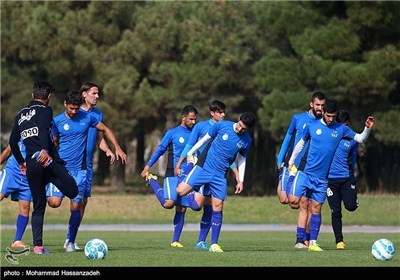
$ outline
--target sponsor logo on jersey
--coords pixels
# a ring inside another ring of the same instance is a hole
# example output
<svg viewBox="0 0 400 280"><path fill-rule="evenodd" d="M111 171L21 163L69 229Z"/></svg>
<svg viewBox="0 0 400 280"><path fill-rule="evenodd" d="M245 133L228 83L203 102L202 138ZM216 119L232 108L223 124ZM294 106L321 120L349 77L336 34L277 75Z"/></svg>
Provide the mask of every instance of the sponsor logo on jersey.
<svg viewBox="0 0 400 280"><path fill-rule="evenodd" d="M37 127L33 127L28 129L27 129L21 132L20 134L22 139L24 139L34 136L38 136L39 134L39 128Z"/></svg>
<svg viewBox="0 0 400 280"><path fill-rule="evenodd" d="M29 121L36 113L35 109L34 109L30 110L30 111L25 114L27 115L22 114L20 115L20 119L18 120L18 124L19 126L22 122L27 121Z"/></svg>

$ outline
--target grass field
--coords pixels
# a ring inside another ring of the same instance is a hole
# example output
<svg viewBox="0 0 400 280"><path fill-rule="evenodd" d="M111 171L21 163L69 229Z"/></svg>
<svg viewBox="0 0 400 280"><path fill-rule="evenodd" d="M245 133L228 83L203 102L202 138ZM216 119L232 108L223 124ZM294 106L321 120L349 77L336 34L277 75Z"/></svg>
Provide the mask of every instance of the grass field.
<svg viewBox="0 0 400 280"><path fill-rule="evenodd" d="M10 269L17 269L50 267L55 269L61 267L89 269L100 268L121 269L155 267L173 268L178 267L212 267L216 268L229 267L279 268L294 267L298 268L311 267L362 267L387 268L400 267L400 258L398 254L390 261L374 261L371 254L372 243L377 239L386 238L394 242L397 248L400 248L400 233L345 233L346 250L335 250L333 233L320 232L319 243L325 252L310 252L293 248L295 232L231 232L222 230L219 243L224 250L224 254L219 254L193 250L198 232L183 232L181 240L185 248L169 248L172 232L172 218L175 211L162 209L153 195L111 194L96 193L90 201L82 224L171 224L171 230L159 232L99 231L82 231L78 233L77 241L82 247L88 240L96 237L105 240L109 247L109 253L104 260L87 260L83 252L66 253L62 247L65 237L69 215L69 202L65 200L59 209L46 208L45 224L65 224L65 230L45 230L44 235L45 246L51 251L51 256L30 254L18 256L18 264L13 264L5 259L6 250L13 238L14 229L1 228L1 243L0 258L1 266ZM276 197L228 197L224 211L224 224L284 224L295 225L298 212L280 204ZM360 195L360 208L352 214L344 210L344 225L400 226L400 201L397 195L374 196L370 195ZM1 225L13 225L18 211L17 204L4 199L1 203ZM189 210L186 216L186 223L198 223L201 213ZM330 225L329 207L325 205L323 209L323 224ZM31 230L27 230L23 239L29 243L32 239Z"/></svg>
<svg viewBox="0 0 400 280"><path fill-rule="evenodd" d="M162 208L153 194L141 195L135 194L95 192L89 200L83 223L88 224L158 224L162 223L171 224L175 211ZM286 205L281 205L276 196L255 197L229 196L224 205L224 223L239 224L295 224L297 219L297 210L292 210ZM359 195L360 207L354 212L343 211L343 225L367 225L400 226L400 199L398 195ZM65 200L60 208L54 209L47 206L45 218L45 224L64 224L68 222L69 216L69 201ZM18 210L18 204L5 198L0 204L1 224L14 224ZM202 211L196 212L188 209L185 221L189 223L199 223ZM330 208L326 203L322 210L322 223L326 225L330 224Z"/></svg>
<svg viewBox="0 0 400 280"><path fill-rule="evenodd" d="M65 231L49 230L45 233L46 246L52 254L39 256L32 254L19 256L19 267L150 267L191 267L195 266L206 267L310 267L400 267L400 258L397 254L391 261L377 261L372 258L371 251L372 242L383 237L391 240L396 244L400 244L400 235L393 233L346 233L346 241L348 246L347 250L336 250L331 233L320 233L319 243L325 252L310 252L305 249L294 249L293 232L221 232L220 243L225 253L211 253L207 251L198 251L194 249L197 233L193 232L183 232L181 240L184 248L169 248L171 232L95 232L83 231L79 233L78 243L82 244L87 240L97 237L106 241L109 247L109 252L105 259L99 260L88 260L82 250L67 254L62 247ZM2 230L1 254L2 266L17 266L7 262L4 258L5 250L13 236L13 230ZM30 230L26 235L28 241L31 237Z"/></svg>

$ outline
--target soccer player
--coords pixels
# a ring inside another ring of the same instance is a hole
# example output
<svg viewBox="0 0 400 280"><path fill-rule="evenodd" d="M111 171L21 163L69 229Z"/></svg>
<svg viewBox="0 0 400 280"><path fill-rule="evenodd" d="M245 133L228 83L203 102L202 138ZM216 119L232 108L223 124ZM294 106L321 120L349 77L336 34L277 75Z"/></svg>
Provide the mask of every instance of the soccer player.
<svg viewBox="0 0 400 280"><path fill-rule="evenodd" d="M74 178L78 186L79 192L77 196L71 199L70 208L71 214L69 222L69 240L66 247L66 252L74 252L76 249L75 244L75 240L81 220L81 205L86 187L87 172L86 159L86 147L89 127L93 127L102 132L111 142L114 146L116 150L122 151L114 134L110 129L96 118L93 114L80 110L82 99L81 94L77 91L68 91L64 101L65 112L54 117L53 130L53 139L59 149L60 157L65 161L67 169ZM51 207L55 208L60 206L64 196L62 192L52 185L47 189L48 203Z"/></svg>
<svg viewBox="0 0 400 280"><path fill-rule="evenodd" d="M288 168L291 168L307 142L309 142L309 146L304 169L297 172L295 176L289 197L289 202L294 204L299 203L301 197L310 191L311 201L311 209L312 213L309 224L310 226L310 244L308 248L309 251L323 251L317 243L318 236L321 225L321 210L326 198L328 185L327 180L329 169L339 142L344 138L349 138L361 143L366 140L374 123L374 119L371 115L366 119L364 131L359 135L345 125L335 122L338 109L335 101L327 100L323 108L323 116L321 120L310 123L306 126L302 137L297 144L294 149L290 159Z"/></svg>
<svg viewBox="0 0 400 280"><path fill-rule="evenodd" d="M69 173L60 157L56 148L51 140L50 135L53 112L52 108L48 105L54 89L48 82L34 82L32 95L33 99L28 105L24 107L17 113L9 142L13 155L18 163L23 174L26 174L32 196L34 211L33 209L31 222L34 248L33 250L35 254L48 254L49 252L43 245L43 225L45 209L47 203L46 198L45 186L50 182L58 186L68 198L74 198L78 193L78 189L75 180ZM20 151L19 142L21 138L26 148L26 157L24 158ZM35 156L38 152L39 156Z"/></svg>
<svg viewBox="0 0 400 280"><path fill-rule="evenodd" d="M212 229L210 252L224 252L218 243L222 222L223 203L226 198L227 192L227 182L226 173L231 164L236 160L239 173L239 182L236 186L236 190L239 192L243 189L243 185L246 161L251 145L252 139L247 130L253 127L256 121L254 114L250 112L246 112L241 115L236 123L231 121L221 121L212 126L205 136L198 141L186 154L190 157L210 139L213 138L209 149L205 156L204 160L199 160L184 180L178 185L177 190L178 194L183 196L194 190L198 191L203 185L208 185L211 191L212 209L211 227Z"/></svg>
<svg viewBox="0 0 400 280"><path fill-rule="evenodd" d="M190 208L196 211L203 209L203 214L200 223L200 229L197 244L195 245L195 249L209 250L209 246L206 242L207 235L211 227L212 207L211 202L211 194L210 189L206 186L202 186L198 192L193 191L187 195L188 204ZM221 101L215 100L210 103L209 107L211 118L208 120L198 122L193 129L188 142L185 147L175 168L175 173L179 174L181 167L181 163L187 158L187 153L197 141L201 139L215 123L224 119L226 111L226 105ZM193 167L194 163L189 161L183 175L187 175ZM235 162L231 167L238 182L239 182L239 177L237 168ZM198 152L200 155L204 150L206 153L206 145L203 145Z"/></svg>
<svg viewBox="0 0 400 280"><path fill-rule="evenodd" d="M356 179L354 175L359 143L351 139L342 139L339 144L335 152L333 160L329 170L328 179L327 198L331 211L331 216L332 226L335 238L337 249L345 249L345 244L343 240L342 225L342 210L341 203L343 202L346 209L352 212L358 208L358 201L356 185ZM345 126L349 126L350 122L350 113L346 110L339 110L336 121L345 125Z"/></svg>
<svg viewBox="0 0 400 280"><path fill-rule="evenodd" d="M88 202L88 198L91 197L91 193L93 178L93 158L97 144L101 150L105 152L107 157L110 157L110 164L114 163L115 159L121 158L121 162L126 165L127 161L127 155L121 150L115 149L116 154L113 153L104 138L103 133L95 128L90 127L88 133L88 139L86 147L86 152L87 176L86 185L81 206L81 220L83 219L84 213ZM91 113L100 121L104 123L103 114L99 109L95 107L99 98L99 87L97 84L90 82L86 82L80 87L79 92L81 93L83 100L80 110ZM69 240L70 232L68 231L64 245L65 250ZM79 250L80 249L75 242L75 249Z"/></svg>
<svg viewBox="0 0 400 280"><path fill-rule="evenodd" d="M282 204L289 204L292 209L299 209L297 224L295 248L307 248L309 237L308 225L309 215L309 199L306 195L300 199L300 203L295 205L289 203L288 194L290 191L291 182L297 170L297 168L302 169L304 165L301 165L302 159L307 149L303 150L302 154L298 156L293 168L290 170L287 168L288 162L294 147L298 143L307 124L321 118L322 116L322 109L326 98L324 93L318 91L313 93L309 104L310 108L308 111L295 114L292 119L279 152L277 159L277 166L279 170L279 181L277 189L278 198Z"/></svg>
<svg viewBox="0 0 400 280"><path fill-rule="evenodd" d="M16 221L16 231L14 239L11 245L11 248L27 248L29 247L22 239L29 220L30 204L32 197L28 182L26 176L22 173L16 160L12 154L10 145L8 145L1 154L1 166L6 160L7 162L4 168L0 173L0 201L11 195L11 201L18 201L19 207L19 214ZM25 145L20 140L19 145L22 156L25 157Z"/></svg>
<svg viewBox="0 0 400 280"><path fill-rule="evenodd" d="M181 173L175 175L174 168L185 146L189 139L192 129L196 122L198 111L194 106L188 105L183 108L181 116L181 124L178 126L168 130L164 135L158 147L146 165L141 173L141 177L147 180L151 180L150 184L157 198L162 206L167 209L172 209L175 205L175 215L173 220L174 230L171 247L180 248L184 246L179 241L183 228L186 209L188 205L186 198L178 197L176 187L180 179L178 175ZM163 189L162 189L149 173L150 169L168 149L168 161L164 180ZM182 169L186 168L186 163L182 163Z"/></svg>

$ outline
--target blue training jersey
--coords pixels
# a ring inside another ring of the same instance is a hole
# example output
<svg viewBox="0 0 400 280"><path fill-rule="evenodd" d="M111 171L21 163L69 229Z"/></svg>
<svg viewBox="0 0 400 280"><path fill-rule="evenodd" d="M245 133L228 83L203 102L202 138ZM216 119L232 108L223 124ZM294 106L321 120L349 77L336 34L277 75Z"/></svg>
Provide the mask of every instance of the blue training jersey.
<svg viewBox="0 0 400 280"><path fill-rule="evenodd" d="M150 159L147 164L151 168L161 156L168 150L168 159L165 177L171 177L175 176L174 172L174 168L176 165L185 146L188 142L192 129L180 125L176 127L168 130L167 130L160 143L158 147ZM185 171L186 165L185 160L181 165L181 169Z"/></svg>
<svg viewBox="0 0 400 280"><path fill-rule="evenodd" d="M59 152L60 158L66 162L67 169L71 171L87 169L86 160L87 153L86 152L88 133L90 127L96 127L99 121L93 114L79 110L78 114L72 119L68 118L64 112L54 117L53 124L53 136L59 137Z"/></svg>
<svg viewBox="0 0 400 280"><path fill-rule="evenodd" d="M311 176L323 179L326 179L328 174L329 169L336 150L342 138L348 138L353 139L356 133L348 127L342 124L335 122L328 126L321 120L307 124L302 137L304 141L310 141L308 154L306 159L306 163L303 171L307 174Z"/></svg>
<svg viewBox="0 0 400 280"><path fill-rule="evenodd" d="M350 139L342 139L339 144L336 150L331 166L330 166L328 178L345 178L354 177L355 166L358 153L358 149L359 143L354 140Z"/></svg>
<svg viewBox="0 0 400 280"><path fill-rule="evenodd" d="M243 157L247 157L252 143L250 135L246 132L239 134L234 131L234 122L231 121L221 120L209 129L208 134L214 139L208 152L203 167L206 170L214 174L219 173L224 173L236 159L237 153L240 153Z"/></svg>
<svg viewBox="0 0 400 280"><path fill-rule="evenodd" d="M183 158L187 157L187 153L196 143L199 140L205 135L206 135L209 130L216 122L215 122L210 118L209 120L203 121L196 123L196 124L192 130L189 140L184 149L181 155ZM207 146L207 145L211 140L211 139L205 143L197 152L198 155L202 153ZM231 164L231 169L233 169L237 167L235 162Z"/></svg>
<svg viewBox="0 0 400 280"><path fill-rule="evenodd" d="M97 136L98 130L94 127L90 127L88 132L87 143L86 149L87 153L86 161L88 166L92 166L93 164L93 158L97 144ZM89 111L85 111L84 109L80 108L81 111L94 115L99 121L103 122L104 118L103 119L103 114L99 109L95 108L93 108Z"/></svg>
<svg viewBox="0 0 400 280"><path fill-rule="evenodd" d="M298 113L293 116L290 124L279 152L277 159L277 167L279 168L284 160L286 166L289 159L292 153L294 147L298 142L301 138L304 130L307 124L314 121L319 120L308 111L305 112ZM303 157L306 152L307 148L304 148L295 161L294 163L298 168L300 165L300 163Z"/></svg>
<svg viewBox="0 0 400 280"><path fill-rule="evenodd" d="M196 124L192 130L189 140L181 154L183 158L187 157L187 153L193 146L196 142L204 136L215 123L212 119L210 119L205 121L201 121L197 123ZM207 145L203 145L198 151L198 155L199 154L203 151L206 146Z"/></svg>

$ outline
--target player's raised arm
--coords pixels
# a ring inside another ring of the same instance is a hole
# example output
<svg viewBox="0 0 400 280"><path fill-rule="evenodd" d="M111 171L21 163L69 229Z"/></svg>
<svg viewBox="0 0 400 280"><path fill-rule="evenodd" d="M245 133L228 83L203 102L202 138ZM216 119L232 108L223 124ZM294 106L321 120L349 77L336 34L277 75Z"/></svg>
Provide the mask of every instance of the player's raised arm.
<svg viewBox="0 0 400 280"><path fill-rule="evenodd" d="M370 133L370 131L374 125L375 121L374 117L373 116L369 116L365 122L365 127L362 133L358 134L357 133L354 137L354 140L360 143L363 143L368 137Z"/></svg>

